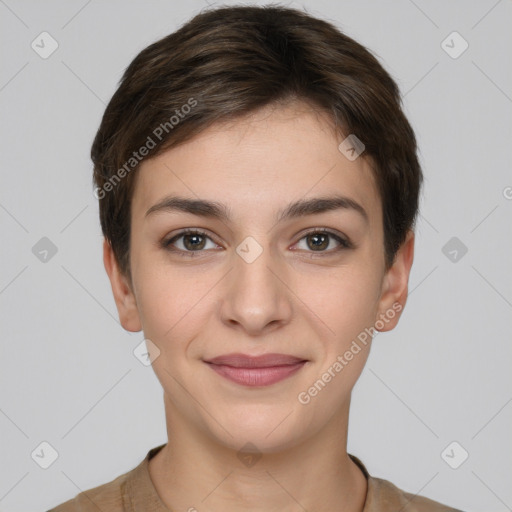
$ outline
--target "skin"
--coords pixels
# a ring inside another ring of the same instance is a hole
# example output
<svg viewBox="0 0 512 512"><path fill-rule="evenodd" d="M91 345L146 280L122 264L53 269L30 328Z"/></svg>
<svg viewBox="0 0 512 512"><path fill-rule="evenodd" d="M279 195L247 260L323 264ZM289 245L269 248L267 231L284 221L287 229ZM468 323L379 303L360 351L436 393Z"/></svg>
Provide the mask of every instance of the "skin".
<svg viewBox="0 0 512 512"><path fill-rule="evenodd" d="M161 352L152 365L163 388L169 443L149 462L150 476L162 501L172 510L226 511L362 511L368 486L363 474L347 455L347 429L351 392L364 367L372 343L368 343L306 406L297 400L299 392L308 390L366 328L370 327L397 303L404 307L414 249L414 233L410 231L389 270L385 266L381 203L367 158L347 159L337 148L344 137L337 133L327 117L301 102L265 109L230 123L217 123L188 142L140 164L131 210L131 281L120 272L109 243L104 242L104 260L123 328L134 333L142 330ZM230 382L216 373L202 360L233 352L249 354L283 353L309 360L297 374L270 386L250 388ZM324 212L276 223L276 213L297 199L330 196L335 192L351 198L366 209L368 221L351 208ZM222 202L230 208L233 218L228 222L181 212L160 212L145 216L147 210L170 193L194 199L200 198ZM200 238L201 251L190 250L183 237L173 242L176 249L195 253L182 257L159 246L160 240L169 240L185 227L205 230L209 238ZM341 245L330 236L319 251L304 232L310 228L325 228L350 239L354 247L335 250ZM248 264L235 250L248 235L254 238L263 249L260 257ZM236 455L250 441L262 456L248 468ZM399 320L399 311L379 331L392 330Z"/></svg>

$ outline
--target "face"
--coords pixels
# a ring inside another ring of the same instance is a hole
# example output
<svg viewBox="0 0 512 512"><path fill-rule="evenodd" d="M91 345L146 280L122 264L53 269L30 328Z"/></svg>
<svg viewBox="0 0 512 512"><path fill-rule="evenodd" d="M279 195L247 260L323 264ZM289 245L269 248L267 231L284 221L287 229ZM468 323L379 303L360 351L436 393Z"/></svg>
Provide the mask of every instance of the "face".
<svg viewBox="0 0 512 512"><path fill-rule="evenodd" d="M385 269L381 203L368 162L361 157L351 161L337 148L344 137L335 134L326 117L299 103L275 109L266 109L230 124L215 125L188 142L140 164L131 211L131 249L132 289L118 269L109 246L105 243L105 262L123 326L130 331L142 330L155 348L153 368L163 387L169 419L223 445L238 449L251 441L261 452L272 452L304 442L347 417L351 391L367 360L373 326L382 331L394 328L405 302L414 241L411 232L390 270ZM262 360L218 357L234 354L253 356L280 354L282 358Z"/></svg>

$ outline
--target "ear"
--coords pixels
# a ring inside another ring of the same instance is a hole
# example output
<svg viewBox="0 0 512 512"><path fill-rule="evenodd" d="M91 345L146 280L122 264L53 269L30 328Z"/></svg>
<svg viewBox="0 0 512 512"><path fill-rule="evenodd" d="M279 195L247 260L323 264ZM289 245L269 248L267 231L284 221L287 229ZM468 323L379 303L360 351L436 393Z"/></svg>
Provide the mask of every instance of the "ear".
<svg viewBox="0 0 512 512"><path fill-rule="evenodd" d="M413 231L409 230L405 240L397 252L392 266L387 270L383 280L381 294L379 301L378 315L375 321L375 330L383 332L392 330L398 323L402 311L405 306L408 294L408 282L414 255L414 244L415 236Z"/></svg>
<svg viewBox="0 0 512 512"><path fill-rule="evenodd" d="M128 280L120 271L119 267L112 248L108 241L104 238L103 247L103 259L105 268L111 283L112 290L116 304L121 324L126 331L135 332L140 332L142 328L135 297Z"/></svg>

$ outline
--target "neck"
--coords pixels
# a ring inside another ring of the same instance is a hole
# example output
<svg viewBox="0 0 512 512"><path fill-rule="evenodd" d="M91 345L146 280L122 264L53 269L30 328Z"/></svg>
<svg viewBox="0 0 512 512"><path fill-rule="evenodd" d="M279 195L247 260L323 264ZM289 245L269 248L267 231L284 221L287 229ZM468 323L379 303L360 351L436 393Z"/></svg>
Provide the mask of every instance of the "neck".
<svg viewBox="0 0 512 512"><path fill-rule="evenodd" d="M313 437L289 448L269 453L241 454L235 450L215 442L202 431L194 430L177 416L166 399L166 411L169 442L149 463L150 475L159 497L170 510L221 511L226 512L239 511L264 512L273 511L302 512L306 510L324 511L363 512L367 488L367 481L361 470L348 456L346 449L349 403L341 415L335 415L322 431Z"/></svg>

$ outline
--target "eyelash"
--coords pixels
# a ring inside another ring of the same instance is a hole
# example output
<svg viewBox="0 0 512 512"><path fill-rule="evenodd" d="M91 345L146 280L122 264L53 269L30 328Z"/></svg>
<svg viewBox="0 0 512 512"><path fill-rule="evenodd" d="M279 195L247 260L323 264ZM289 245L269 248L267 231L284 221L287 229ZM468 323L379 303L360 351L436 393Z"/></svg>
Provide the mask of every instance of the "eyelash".
<svg viewBox="0 0 512 512"><path fill-rule="evenodd" d="M187 229L180 232L168 240L163 240L161 243L162 248L183 257L193 257L206 250L190 251L186 251L173 247L172 244L181 238L188 235L199 235L207 238L216 243L206 232L199 229ZM353 244L349 240L342 237L336 233L324 228L312 228L305 233L304 233L297 243L312 234L322 234L327 235L335 239L340 244L337 248L326 251L306 251L317 256L328 256L345 249L349 249L353 248Z"/></svg>

